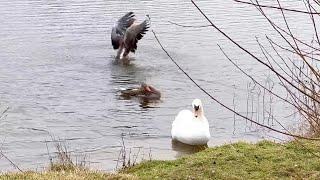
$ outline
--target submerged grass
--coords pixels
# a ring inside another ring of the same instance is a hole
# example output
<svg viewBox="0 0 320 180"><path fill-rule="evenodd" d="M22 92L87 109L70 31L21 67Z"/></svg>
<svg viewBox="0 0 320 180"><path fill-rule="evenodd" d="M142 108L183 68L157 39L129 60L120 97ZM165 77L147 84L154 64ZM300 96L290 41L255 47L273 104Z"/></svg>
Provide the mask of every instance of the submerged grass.
<svg viewBox="0 0 320 180"><path fill-rule="evenodd" d="M143 162L138 165L124 169L115 174L111 174L97 171L91 171L87 169L69 168L57 168L58 170L51 169L50 171L41 173L31 172L2 174L0 179L92 179L320 179L320 143L308 141L295 141L282 144L279 144L268 141L262 141L256 144L252 144L241 142L213 148L209 148L201 152L172 161L160 161L156 160Z"/></svg>

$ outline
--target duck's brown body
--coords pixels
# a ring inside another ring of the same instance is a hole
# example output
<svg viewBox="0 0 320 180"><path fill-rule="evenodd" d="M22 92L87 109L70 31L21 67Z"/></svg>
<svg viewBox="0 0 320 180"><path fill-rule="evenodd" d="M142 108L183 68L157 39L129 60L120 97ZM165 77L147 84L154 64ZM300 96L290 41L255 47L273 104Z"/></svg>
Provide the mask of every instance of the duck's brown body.
<svg viewBox="0 0 320 180"><path fill-rule="evenodd" d="M121 92L121 96L130 97L137 97L149 99L160 99L161 95L160 91L157 90L153 87L149 85L143 83L141 86L142 87L137 88L122 90Z"/></svg>

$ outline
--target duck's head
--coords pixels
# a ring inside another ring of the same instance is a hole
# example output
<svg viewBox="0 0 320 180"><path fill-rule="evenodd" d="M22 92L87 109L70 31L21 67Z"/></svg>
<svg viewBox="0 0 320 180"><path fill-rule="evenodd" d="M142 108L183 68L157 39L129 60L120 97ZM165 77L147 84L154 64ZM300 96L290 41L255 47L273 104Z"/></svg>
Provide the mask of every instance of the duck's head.
<svg viewBox="0 0 320 180"><path fill-rule="evenodd" d="M194 99L192 103L193 111L196 118L199 116L203 115L203 108L202 103L200 99Z"/></svg>
<svg viewBox="0 0 320 180"><path fill-rule="evenodd" d="M143 91L148 92L152 92L149 86L150 85L148 85L145 83L141 83L141 87Z"/></svg>
<svg viewBox="0 0 320 180"><path fill-rule="evenodd" d="M160 91L157 90L153 87L144 83L142 83L141 86L142 90L145 95L149 95L149 96L153 95L153 98L158 99L162 96L161 95Z"/></svg>

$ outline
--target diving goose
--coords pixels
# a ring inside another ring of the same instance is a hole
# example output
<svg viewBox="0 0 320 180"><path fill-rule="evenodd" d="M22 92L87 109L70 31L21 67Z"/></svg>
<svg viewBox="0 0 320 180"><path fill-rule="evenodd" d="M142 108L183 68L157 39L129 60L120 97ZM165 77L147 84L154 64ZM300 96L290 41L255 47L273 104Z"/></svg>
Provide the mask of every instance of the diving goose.
<svg viewBox="0 0 320 180"><path fill-rule="evenodd" d="M118 49L116 59L120 59L120 57L123 51L124 51L123 55L124 59L130 52L136 53L135 52L137 48L137 43L143 36L148 30L149 26L149 23L147 19L145 20L141 23L137 23L135 18L133 17L135 16L133 12L128 12L115 23L112 29L111 36L112 45L115 50Z"/></svg>
<svg viewBox="0 0 320 180"><path fill-rule="evenodd" d="M172 124L172 129L171 131L172 139L186 144L193 145L206 145L209 140L210 136L209 125L207 120L204 114L202 103L200 99L197 99L193 100L192 105L193 111L187 110L183 110L179 112Z"/></svg>

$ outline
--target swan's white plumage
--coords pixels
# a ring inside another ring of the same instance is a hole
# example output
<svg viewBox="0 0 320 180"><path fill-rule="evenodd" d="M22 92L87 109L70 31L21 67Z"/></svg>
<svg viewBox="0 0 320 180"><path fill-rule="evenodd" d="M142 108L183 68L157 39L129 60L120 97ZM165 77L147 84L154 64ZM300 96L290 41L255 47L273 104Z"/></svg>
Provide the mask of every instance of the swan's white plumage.
<svg viewBox="0 0 320 180"><path fill-rule="evenodd" d="M209 125L207 120L203 113L203 108L200 100L198 99L197 99L193 101L193 108L196 104L196 106L200 106L200 108L198 114L200 114L196 117L194 112L192 112L189 110L183 110L179 112L172 124L172 129L171 131L172 139L175 140L179 141L186 144L195 145L201 145L205 144L209 141L210 137Z"/></svg>

